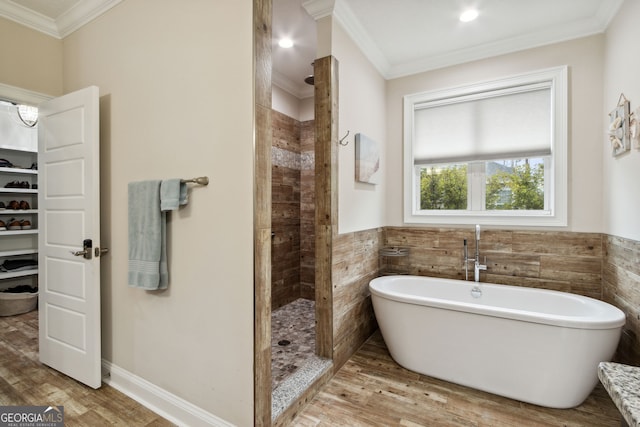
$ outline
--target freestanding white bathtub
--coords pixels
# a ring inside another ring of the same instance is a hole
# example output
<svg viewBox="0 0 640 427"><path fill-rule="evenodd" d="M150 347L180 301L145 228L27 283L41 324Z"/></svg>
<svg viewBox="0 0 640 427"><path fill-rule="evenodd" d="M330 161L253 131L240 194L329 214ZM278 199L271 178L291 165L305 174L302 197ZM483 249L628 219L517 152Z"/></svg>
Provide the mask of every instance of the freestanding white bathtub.
<svg viewBox="0 0 640 427"><path fill-rule="evenodd" d="M382 335L393 359L403 367L422 374L522 401L553 408L568 408L580 405L598 383L597 370L599 362L610 360L616 349L626 317L622 311L604 302L575 294L530 288L415 276L387 276L374 279L369 284L375 313Z"/></svg>

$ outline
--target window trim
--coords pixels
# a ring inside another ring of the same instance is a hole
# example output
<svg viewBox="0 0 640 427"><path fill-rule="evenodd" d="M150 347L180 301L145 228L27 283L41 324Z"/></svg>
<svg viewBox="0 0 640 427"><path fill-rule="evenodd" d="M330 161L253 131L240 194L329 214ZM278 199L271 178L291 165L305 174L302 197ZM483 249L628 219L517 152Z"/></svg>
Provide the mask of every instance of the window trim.
<svg viewBox="0 0 640 427"><path fill-rule="evenodd" d="M406 95L404 99L404 142L404 223L409 224L480 224L510 226L549 226L558 227L567 226L568 218L568 66L562 66L478 83ZM527 211L423 211L419 209L416 178L413 156L414 111L422 104L448 98L470 95L478 95L485 92L546 82L551 82L552 118L551 162L553 171L548 182L549 212Z"/></svg>

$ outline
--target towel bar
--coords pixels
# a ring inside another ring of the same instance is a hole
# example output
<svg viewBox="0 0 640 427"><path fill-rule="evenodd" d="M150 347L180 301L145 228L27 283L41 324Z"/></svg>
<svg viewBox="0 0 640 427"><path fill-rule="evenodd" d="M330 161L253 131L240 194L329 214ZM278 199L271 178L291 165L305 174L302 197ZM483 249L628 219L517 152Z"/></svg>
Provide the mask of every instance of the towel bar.
<svg viewBox="0 0 640 427"><path fill-rule="evenodd" d="M203 185L205 186L209 184L209 178L206 176L201 176L203 177L199 177L188 179L181 179L181 183L194 183L199 185Z"/></svg>

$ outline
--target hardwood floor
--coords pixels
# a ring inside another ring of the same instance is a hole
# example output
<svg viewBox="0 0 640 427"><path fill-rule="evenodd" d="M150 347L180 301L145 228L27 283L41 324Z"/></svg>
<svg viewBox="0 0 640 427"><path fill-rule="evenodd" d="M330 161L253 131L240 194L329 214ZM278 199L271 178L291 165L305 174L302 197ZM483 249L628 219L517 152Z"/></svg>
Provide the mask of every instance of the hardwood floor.
<svg viewBox="0 0 640 427"><path fill-rule="evenodd" d="M38 359L38 311L33 311L19 316L0 317L0 406L32 405L43 406L47 405L64 406L65 426L84 426L91 427L113 425L159 427L174 425L133 400L104 383L98 391L88 387L40 363Z"/></svg>
<svg viewBox="0 0 640 427"><path fill-rule="evenodd" d="M465 426L510 427L514 426L615 427L620 425L620 414L600 383L585 402L580 407L564 410L545 408L512 400L421 375L402 368L392 360L379 332L376 332L340 370L333 378L299 414L291 424L297 426L403 426L412 427Z"/></svg>
<svg viewBox="0 0 640 427"><path fill-rule="evenodd" d="M600 384L582 405L574 409L564 410L544 408L501 397L427 377L401 368L390 357L378 331L358 351L291 423L295 426L404 426L409 427L472 426L511 427L515 426L616 427L620 425L620 414ZM41 364L37 354L38 332L37 310L20 316L0 317L0 406L27 405L64 405L65 425L90 427L112 425L161 427L174 425L111 387L104 385L98 390L94 390Z"/></svg>

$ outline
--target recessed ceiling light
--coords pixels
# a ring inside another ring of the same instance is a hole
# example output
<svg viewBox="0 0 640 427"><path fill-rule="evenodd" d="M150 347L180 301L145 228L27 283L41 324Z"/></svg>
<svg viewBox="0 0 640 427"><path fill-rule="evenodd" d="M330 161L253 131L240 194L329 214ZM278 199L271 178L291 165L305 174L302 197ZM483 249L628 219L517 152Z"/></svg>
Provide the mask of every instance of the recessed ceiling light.
<svg viewBox="0 0 640 427"><path fill-rule="evenodd" d="M278 43L280 47L285 48L289 48L293 47L293 40L285 37L285 38L280 39Z"/></svg>
<svg viewBox="0 0 640 427"><path fill-rule="evenodd" d="M460 15L459 20L462 22L469 22L474 20L478 17L479 13L476 9L470 9L465 11Z"/></svg>

